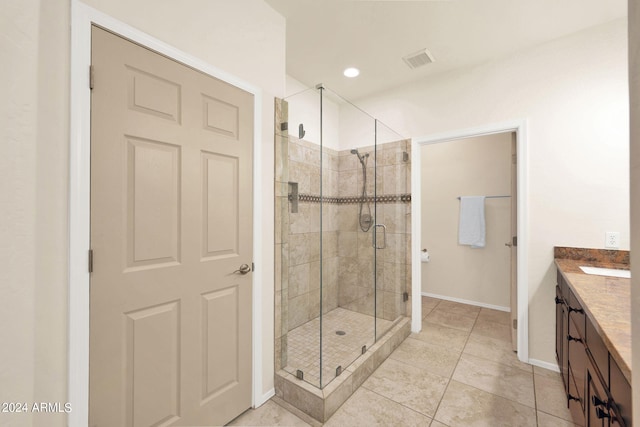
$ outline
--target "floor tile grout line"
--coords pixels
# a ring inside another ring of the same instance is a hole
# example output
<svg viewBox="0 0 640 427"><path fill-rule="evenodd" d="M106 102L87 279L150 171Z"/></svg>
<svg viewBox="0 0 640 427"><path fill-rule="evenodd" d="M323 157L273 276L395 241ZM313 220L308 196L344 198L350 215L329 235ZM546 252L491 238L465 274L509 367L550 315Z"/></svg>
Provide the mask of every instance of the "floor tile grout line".
<svg viewBox="0 0 640 427"><path fill-rule="evenodd" d="M449 377L444 393L442 395L434 412L434 420L444 397L452 381L455 381L453 377L461 359L465 353L464 351L470 339L474 329L478 321L481 310L475 315L474 323L469 331L463 331L467 333L467 337L460 353L459 353L457 362ZM471 385L462 382L460 383L478 390L530 408L530 406L509 398L495 394ZM483 357L477 356L467 353L474 357L492 362L497 363L503 366L515 369L519 369L525 372L525 370L503 363L490 360ZM535 392L535 382L534 385L534 406L533 408L536 414L536 426L537 424L537 402ZM439 324L434 322L429 322L432 323L437 324L442 327L446 327L450 329L461 330L448 326ZM433 345L435 345L441 348L447 348L428 341L423 341ZM440 304L440 301L434 308L429 312L433 312ZM533 369L530 373L533 381ZM393 359L402 363L406 363L399 360ZM496 324L500 322L492 322ZM423 317L423 323L425 320Z"/></svg>
<svg viewBox="0 0 640 427"><path fill-rule="evenodd" d="M410 338L419 341L442 348L450 350L450 347L437 343L417 338L413 337L412 338L413 333L406 338ZM448 328L454 330L457 332L464 332L468 335L471 333L459 330L452 328ZM461 353L464 349L464 345L460 350ZM444 327L445 326L439 325L436 326ZM466 342L465 340L465 344L466 346ZM417 335L419 334L414 334Z"/></svg>
<svg viewBox="0 0 640 427"><path fill-rule="evenodd" d="M482 358L482 359L491 361L502 365L518 369L521 369L516 366L515 366L497 361L491 360L481 356L476 356L470 353L466 353L475 357ZM493 339L499 341L503 341L481 333L476 332L476 334L477 334L483 337ZM472 333L474 333L474 329L477 322L477 318L469 334L469 339ZM534 374L533 366L531 366L531 371L529 373ZM468 343L468 341L467 341L464 348L462 352L464 353L465 348ZM524 371L526 370L522 369L520 370ZM499 322L495 322L493 323L497 323ZM517 352L513 352L516 353L517 355Z"/></svg>
<svg viewBox="0 0 640 427"><path fill-rule="evenodd" d="M568 420L565 418L556 414L554 414L544 410L538 409L537 412L539 411L540 412L551 417L559 419L563 421L568 422L575 426L579 426L578 425L574 423L573 419L569 420Z"/></svg>
<svg viewBox="0 0 640 427"><path fill-rule="evenodd" d="M452 381L451 376L448 380L443 393L438 402L434 411L433 421L434 420L436 420L436 416L437 414L443 399L446 394L449 387Z"/></svg>
<svg viewBox="0 0 640 427"><path fill-rule="evenodd" d="M465 383L465 382L458 380L456 380L452 378L452 380L454 380L462 384L466 385L493 395L519 404L536 410L537 411L536 399L535 394L535 386L534 389L534 406L530 406L526 404L505 396L500 395L490 391L485 390L473 385Z"/></svg>
<svg viewBox="0 0 640 427"><path fill-rule="evenodd" d="M444 392L438 404L434 413L434 420L437 413L439 409L443 399L452 381L456 381L460 383L473 388L480 391L505 399L523 406L531 408L531 407L522 403L506 397L498 395L468 384L452 379L461 359L465 349L468 343L474 328L478 319L479 311L478 314L471 329L468 333L467 339L463 348L459 356L455 366L451 374L448 382ZM533 408L536 414L536 426L537 424L537 405L535 395L535 384L534 387L534 408ZM511 367L515 369L519 369L508 365L497 362L494 362L506 366ZM491 360L477 356L473 356L486 360L491 361ZM533 370L531 373L533 377Z"/></svg>
<svg viewBox="0 0 640 427"><path fill-rule="evenodd" d="M363 384L360 388L364 388L385 399L397 404L418 414L428 418L432 421L435 419L435 411L433 416L423 413L405 405L405 404L396 401L390 398L379 393L375 390L372 389L368 387Z"/></svg>
<svg viewBox="0 0 640 427"><path fill-rule="evenodd" d="M480 388L473 385L468 384L461 381L456 380L452 378L451 381L455 381L458 383L470 388L472 388L478 391L489 394L491 395L508 401L526 407L535 411L537 411L535 408L507 397L502 396L488 391ZM560 417L555 417L558 418Z"/></svg>
<svg viewBox="0 0 640 427"><path fill-rule="evenodd" d="M514 369L518 369L524 372L528 372L527 371L511 365L503 363L499 361L491 360L481 356L477 356L470 353L467 354L480 359L499 364L500 365ZM537 399L535 385L535 375L532 368L530 372L532 376L533 385L534 401L534 407L531 409L534 409L536 418L536 425L538 424L537 415ZM496 394L465 383L461 383L476 389L510 401L527 407L531 407L527 405L507 397L501 396ZM476 325L478 319L477 318L470 332L466 343L461 354L465 354L464 350L466 347ZM455 369L451 379L454 382L453 376ZM498 322L492 322L495 323L500 323ZM479 334L483 336L485 335Z"/></svg>
<svg viewBox="0 0 640 427"><path fill-rule="evenodd" d="M463 347L458 356L458 361L457 359L456 364L450 374L447 384L443 393L438 402L434 411L434 416L434 421L437 414L443 399L446 394L448 389L450 385L453 380L453 376L456 370L461 358L465 348L469 340L473 326L468 334ZM474 323L475 326L475 320Z"/></svg>
<svg viewBox="0 0 640 427"><path fill-rule="evenodd" d="M532 375L534 375L533 371L528 371L509 364L508 363L504 363L500 361L493 360L482 356L478 356L471 353L466 353L467 355L487 361L491 362L510 368L519 370L523 372L529 373ZM463 353L465 353L463 348L462 354Z"/></svg>
<svg viewBox="0 0 640 427"><path fill-rule="evenodd" d="M538 401L537 403L538 398L537 395L538 395L536 387L535 374L535 372L532 368L533 375L532 375L534 394L534 402L535 408L536 426L540 425L539 424L538 413Z"/></svg>
<svg viewBox="0 0 640 427"><path fill-rule="evenodd" d="M453 376L454 375L460 360L465 353L464 351L467 345L475 327L478 319L477 318L468 336L466 341L455 369L452 373L451 377L451 381L454 381ZM468 384L455 380L456 381L479 390L510 401L525 406L529 407L529 406L515 400L490 392ZM519 368L506 364L502 363L498 361L494 361L480 356L476 356L467 352L468 355L504 366L515 369L519 369ZM535 390L535 383L533 384L534 388L533 390L534 394L534 409L536 413L536 426L537 424L537 404ZM530 373L531 373L533 381L534 372L533 374L533 367ZM523 372L527 372L521 369Z"/></svg>

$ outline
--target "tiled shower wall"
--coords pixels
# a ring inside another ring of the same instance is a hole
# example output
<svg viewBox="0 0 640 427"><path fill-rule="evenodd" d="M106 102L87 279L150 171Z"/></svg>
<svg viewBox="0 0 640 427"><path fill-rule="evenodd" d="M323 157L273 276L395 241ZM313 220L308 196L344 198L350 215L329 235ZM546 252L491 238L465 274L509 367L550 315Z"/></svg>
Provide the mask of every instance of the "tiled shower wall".
<svg viewBox="0 0 640 427"><path fill-rule="evenodd" d="M300 201L296 213L292 208L293 204L289 202L289 284L288 291L289 313L288 328L291 330L319 316L321 295L320 288L320 248L322 243L322 310L324 314L338 306L338 236L337 205L326 202L322 204L322 219L320 215L321 203ZM334 197L337 191L338 159L336 152L325 147L321 173L321 153L319 145L289 136L289 181L298 183L298 193L317 196L321 195L320 180L322 176L322 193L326 198ZM320 240L321 220L322 222L322 242Z"/></svg>
<svg viewBox="0 0 640 427"><path fill-rule="evenodd" d="M370 203L371 214L377 218L377 223L386 225L386 248L376 251L376 271L377 301L374 291L373 271L374 255L372 234L373 228L364 233L359 225L359 203L339 204L338 253L339 257L338 280L338 306L365 314L374 315L374 307L379 317L388 320L395 320L398 316L406 314L403 293L409 291L410 257L410 198L406 197L410 192L410 161L402 155L409 152L409 141L398 141L378 145L376 154L373 147L359 148L360 154L370 153L367 162L367 196L373 196L375 190L379 201L376 205ZM357 157L348 150L339 152L339 176L338 193L340 197L360 197L363 179L362 167ZM378 162L377 175L374 182L374 162ZM379 246L382 242L382 230L378 229Z"/></svg>
<svg viewBox="0 0 640 427"><path fill-rule="evenodd" d="M371 205L372 215L377 214L378 222L387 225L387 249L377 251L377 305L374 300L372 229L362 232L358 224L359 204L355 201L337 203L335 198L360 197L362 182L362 171L358 158L347 150L339 152L324 147L322 161L319 145L290 136L281 124L288 119L288 103L276 98L275 173L275 210L276 298L275 302L276 370L287 366L287 332L320 315L320 203L316 200L299 201L297 213L293 213L288 198L290 181L297 183L299 194L317 196L321 195L320 180L322 175L322 194L325 199L322 205L322 310L325 314L338 306L372 316L375 308L379 317L390 320L406 314L407 305L402 298L403 291L410 291L410 205L406 197L401 201L399 196L410 193L410 162L403 159L403 152L409 152L409 141L400 141L379 145L377 150L378 176L374 184L374 147L360 148L361 153L369 152L367 178L367 196L373 196L376 184L379 199L389 195L396 197Z"/></svg>

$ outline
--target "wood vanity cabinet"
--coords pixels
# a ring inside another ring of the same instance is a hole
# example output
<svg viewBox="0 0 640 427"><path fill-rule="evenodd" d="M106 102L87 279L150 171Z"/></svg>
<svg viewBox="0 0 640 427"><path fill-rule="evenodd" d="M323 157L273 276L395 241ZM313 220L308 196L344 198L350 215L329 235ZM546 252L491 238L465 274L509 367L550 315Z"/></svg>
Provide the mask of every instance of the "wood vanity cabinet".
<svg viewBox="0 0 640 427"><path fill-rule="evenodd" d="M600 377L600 371L590 360L587 367L587 395L585 416L586 414L585 426L620 427L631 427L631 387L624 377L616 378L610 377L609 380L611 387L607 387L604 379Z"/></svg>
<svg viewBox="0 0 640 427"><path fill-rule="evenodd" d="M568 388L568 358L564 356L568 356L568 344L566 337L568 332L567 328L568 326L567 321L566 304L563 298L559 284L556 288L556 296L555 300L556 304L556 356L559 366L562 378L566 389Z"/></svg>
<svg viewBox="0 0 640 427"><path fill-rule="evenodd" d="M556 353L566 391L566 404L572 414L575 423L591 427L631 427L631 387L605 345L603 340L596 330L592 321L587 315L562 275L558 270L558 285L556 289Z"/></svg>
<svg viewBox="0 0 640 427"><path fill-rule="evenodd" d="M586 394L588 398L585 403L586 407L585 416L586 414L585 425L588 426L597 426L602 427L609 426L610 414L606 404L607 400L606 387L597 374L598 370L589 362L587 369L587 373Z"/></svg>
<svg viewBox="0 0 640 427"><path fill-rule="evenodd" d="M609 386L610 396L612 400L612 406L614 407L615 411L613 415L611 426L623 425L628 427L632 427L631 407L632 409L632 389L630 383L627 381L615 360L610 355ZM622 422L616 421L621 418Z"/></svg>
<svg viewBox="0 0 640 427"><path fill-rule="evenodd" d="M568 358L570 385L568 396L568 404L574 420L581 422L584 416L585 402L585 384L587 361L584 333L580 333L576 322L582 321L584 326L584 312L571 311L577 309L570 301L568 307L569 328L567 337L569 352Z"/></svg>

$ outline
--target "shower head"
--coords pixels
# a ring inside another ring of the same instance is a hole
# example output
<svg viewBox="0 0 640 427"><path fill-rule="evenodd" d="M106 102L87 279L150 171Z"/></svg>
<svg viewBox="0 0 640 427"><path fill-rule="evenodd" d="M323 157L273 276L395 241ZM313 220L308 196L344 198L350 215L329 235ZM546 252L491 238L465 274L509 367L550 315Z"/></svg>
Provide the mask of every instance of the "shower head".
<svg viewBox="0 0 640 427"><path fill-rule="evenodd" d="M363 162L365 158L369 157L369 153L365 153L364 155L361 155L358 150L359 149L351 149L350 152L351 154L355 154L361 162Z"/></svg>

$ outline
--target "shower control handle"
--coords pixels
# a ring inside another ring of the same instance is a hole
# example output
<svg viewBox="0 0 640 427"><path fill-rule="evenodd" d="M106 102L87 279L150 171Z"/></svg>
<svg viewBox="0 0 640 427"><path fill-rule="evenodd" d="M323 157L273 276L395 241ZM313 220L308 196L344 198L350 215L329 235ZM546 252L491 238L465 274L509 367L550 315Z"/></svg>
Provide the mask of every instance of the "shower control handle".
<svg viewBox="0 0 640 427"><path fill-rule="evenodd" d="M386 230L386 226L383 224L375 224L374 228L374 232L372 234L373 243L373 247L376 249L385 249L387 245ZM377 231L378 227L382 227L383 233L382 246L378 246L378 244Z"/></svg>

